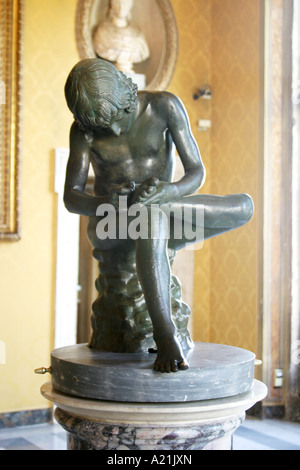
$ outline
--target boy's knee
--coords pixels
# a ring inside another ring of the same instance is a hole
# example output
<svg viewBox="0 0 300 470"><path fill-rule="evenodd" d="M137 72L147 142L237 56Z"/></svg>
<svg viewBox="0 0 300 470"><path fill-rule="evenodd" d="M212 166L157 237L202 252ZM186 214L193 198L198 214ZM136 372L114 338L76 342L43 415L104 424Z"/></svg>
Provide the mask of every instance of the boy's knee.
<svg viewBox="0 0 300 470"><path fill-rule="evenodd" d="M246 223L252 218L254 211L254 206L252 198L247 194L242 194L239 196L241 200L240 204L241 210L241 221L242 223Z"/></svg>

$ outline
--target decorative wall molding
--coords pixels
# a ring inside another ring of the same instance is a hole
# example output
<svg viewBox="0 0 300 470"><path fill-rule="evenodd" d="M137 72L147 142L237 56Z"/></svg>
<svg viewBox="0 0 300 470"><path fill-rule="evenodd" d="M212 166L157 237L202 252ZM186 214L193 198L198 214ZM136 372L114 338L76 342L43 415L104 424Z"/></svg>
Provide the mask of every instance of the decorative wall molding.
<svg viewBox="0 0 300 470"><path fill-rule="evenodd" d="M20 236L20 201L19 197L20 185L21 127L22 97L22 72L24 0L0 0L0 77L1 91L0 102L0 239L13 239L18 240Z"/></svg>
<svg viewBox="0 0 300 470"><path fill-rule="evenodd" d="M55 348L76 344L77 334L77 305L78 283L79 245L79 215L69 213L64 205L63 198L66 168L69 155L69 149L65 148L57 148L55 152L55 192L58 196L57 205L57 246L56 269L56 285L55 308Z"/></svg>

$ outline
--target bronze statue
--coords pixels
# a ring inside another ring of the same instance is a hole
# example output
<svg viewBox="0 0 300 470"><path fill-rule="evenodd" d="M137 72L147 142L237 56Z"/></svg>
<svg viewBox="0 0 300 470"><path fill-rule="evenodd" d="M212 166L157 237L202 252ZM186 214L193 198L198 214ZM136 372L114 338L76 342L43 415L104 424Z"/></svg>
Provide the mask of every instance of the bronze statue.
<svg viewBox="0 0 300 470"><path fill-rule="evenodd" d="M194 194L204 183L205 171L197 145L191 133L188 117L181 101L169 92L138 92L135 84L109 62L98 58L81 60L71 71L65 86L66 101L75 119L70 132L70 153L66 177L64 201L68 210L89 217L88 236L94 248L93 254L99 262L100 275L96 282L99 296L93 304L91 348L114 352L136 352L156 348L157 355L153 369L162 372L175 372L189 367L185 352L194 346L187 329L189 309L180 299L180 285L169 269L176 250L196 241L183 233L181 237L175 236L176 221L172 215L191 207L189 224L196 229L199 224L195 215L197 208L202 207L204 216L203 239L212 237L244 225L253 215L253 204L251 198L245 194L222 196ZM148 214L147 230L151 224L151 236L132 237L126 231L134 219L133 206ZM110 206L114 217L115 236L99 236L99 223L106 222ZM185 173L180 181L172 182L175 146L183 165ZM93 168L95 176L93 195L86 194L85 189L90 163ZM162 216L168 209L169 218ZM170 227L170 218L175 223Z"/></svg>

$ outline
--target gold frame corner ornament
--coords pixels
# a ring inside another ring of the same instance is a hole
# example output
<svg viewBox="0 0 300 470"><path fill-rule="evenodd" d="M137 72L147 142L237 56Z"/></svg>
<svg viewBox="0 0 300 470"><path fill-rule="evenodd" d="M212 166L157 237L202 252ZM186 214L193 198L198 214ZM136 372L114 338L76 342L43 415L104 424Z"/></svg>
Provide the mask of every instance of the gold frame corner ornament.
<svg viewBox="0 0 300 470"><path fill-rule="evenodd" d="M170 0L153 0L153 5L160 20L159 22L163 31L162 32L160 48L162 52L160 60L154 65L151 71L151 78L146 84L145 90L164 90L168 87L173 75L176 63L178 51L178 36L176 20ZM78 0L76 14L76 37L78 52L81 59L92 57L96 57L92 43L92 34L95 11L108 0ZM151 36L156 36L153 34L148 37L151 43ZM147 17L146 21L147 23L151 20Z"/></svg>
<svg viewBox="0 0 300 470"><path fill-rule="evenodd" d="M1 53L0 68L0 124L1 132L0 139L1 143L0 162L0 240L20 240L20 199L19 195L20 185L21 130L22 92L22 68L23 46L23 28L24 0L0 0L0 49Z"/></svg>

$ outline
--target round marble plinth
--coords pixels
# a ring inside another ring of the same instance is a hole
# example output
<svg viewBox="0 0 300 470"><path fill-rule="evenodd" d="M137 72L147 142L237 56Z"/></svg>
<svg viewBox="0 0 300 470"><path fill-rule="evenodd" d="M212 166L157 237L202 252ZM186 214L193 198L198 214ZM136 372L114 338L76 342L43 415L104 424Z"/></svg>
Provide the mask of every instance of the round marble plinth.
<svg viewBox="0 0 300 470"><path fill-rule="evenodd" d="M54 389L50 382L43 385L41 389L42 395L58 407L55 412L55 418L68 433L68 450L220 450L229 450L231 446L231 437L233 433L245 418L245 411L264 398L267 393L267 387L261 382L254 380L253 388L250 392L234 397L194 402L176 403L130 403L93 400L69 396Z"/></svg>
<svg viewBox="0 0 300 470"><path fill-rule="evenodd" d="M51 355L52 379L52 384L55 389L74 396L103 400L125 402L180 402L205 400L235 396L252 390L254 377L255 356L252 352L236 347L207 343L195 343L195 348L186 353L189 364L188 370L167 374L153 371L154 354L140 353L108 353L91 349L85 344L64 347L54 350Z"/></svg>

